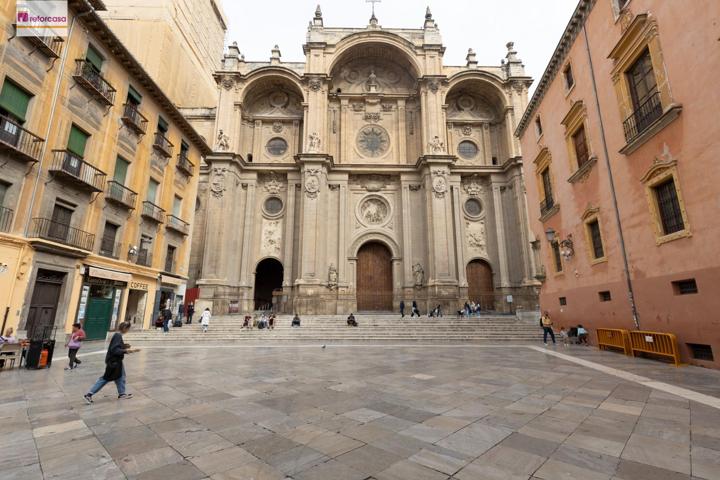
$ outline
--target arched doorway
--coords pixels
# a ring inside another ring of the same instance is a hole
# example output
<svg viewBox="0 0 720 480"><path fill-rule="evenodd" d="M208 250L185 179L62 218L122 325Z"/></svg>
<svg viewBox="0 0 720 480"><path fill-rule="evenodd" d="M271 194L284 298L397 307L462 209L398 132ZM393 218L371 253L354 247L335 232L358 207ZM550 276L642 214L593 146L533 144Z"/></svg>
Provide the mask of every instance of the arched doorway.
<svg viewBox="0 0 720 480"><path fill-rule="evenodd" d="M278 260L271 258L266 258L260 262L257 266L255 274L254 303L255 310L268 309L272 308L272 294L274 290L282 288L283 276L283 266Z"/></svg>
<svg viewBox="0 0 720 480"><path fill-rule="evenodd" d="M393 288L392 255L386 246L377 242L368 242L359 249L357 257L357 271L356 275L357 291L357 305L358 311L393 311Z"/></svg>
<svg viewBox="0 0 720 480"><path fill-rule="evenodd" d="M480 304L483 310L494 310L494 291L492 270L489 264L482 260L473 260L467 266L466 270L468 285L468 294L469 300Z"/></svg>

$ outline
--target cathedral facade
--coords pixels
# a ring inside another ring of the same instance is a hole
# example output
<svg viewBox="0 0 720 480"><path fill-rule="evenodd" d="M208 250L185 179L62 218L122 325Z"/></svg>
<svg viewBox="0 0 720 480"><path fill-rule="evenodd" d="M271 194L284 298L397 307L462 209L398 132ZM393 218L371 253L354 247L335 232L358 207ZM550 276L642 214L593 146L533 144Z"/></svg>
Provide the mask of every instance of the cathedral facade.
<svg viewBox="0 0 720 480"><path fill-rule="evenodd" d="M506 57L499 66L481 67L470 49L465 66L443 66L444 45L429 9L420 29L387 29L380 26L374 14L366 28L326 28L319 7L309 26L304 50L307 61L300 63L283 62L277 46L268 62L247 62L236 45L231 45L216 76L220 94L213 120L214 153L206 158L201 177L190 267L191 285L199 288L196 309L210 306L214 313L243 312L270 307L283 313L322 314L396 310L401 302L417 301L423 311L441 304L447 312L472 299L490 312L537 308L538 269L527 217L520 147L513 133L527 103L528 78L511 42Z"/></svg>

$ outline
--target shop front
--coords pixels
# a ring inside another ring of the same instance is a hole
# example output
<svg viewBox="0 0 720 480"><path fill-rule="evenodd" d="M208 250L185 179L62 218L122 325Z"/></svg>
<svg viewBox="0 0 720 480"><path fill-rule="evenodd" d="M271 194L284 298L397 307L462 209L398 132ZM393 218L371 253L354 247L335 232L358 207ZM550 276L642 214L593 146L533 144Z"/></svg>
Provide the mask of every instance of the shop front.
<svg viewBox="0 0 720 480"><path fill-rule="evenodd" d="M160 280L160 289L157 293L153 313L153 318L157 318L161 310L165 308L169 308L173 314L174 319L178 311L178 305L183 303L186 287L186 279L168 275L161 275Z"/></svg>
<svg viewBox="0 0 720 480"><path fill-rule="evenodd" d="M131 280L131 274L93 267L86 267L85 275L80 295L77 317L77 321L82 324L88 340L100 340L106 338L107 332L115 329L119 315L123 298L123 294Z"/></svg>
<svg viewBox="0 0 720 480"><path fill-rule="evenodd" d="M157 287L157 278L134 274L129 284L127 304L124 317L124 321L131 323L134 329L145 328L149 325L151 313L150 308L153 304L154 298L154 293Z"/></svg>

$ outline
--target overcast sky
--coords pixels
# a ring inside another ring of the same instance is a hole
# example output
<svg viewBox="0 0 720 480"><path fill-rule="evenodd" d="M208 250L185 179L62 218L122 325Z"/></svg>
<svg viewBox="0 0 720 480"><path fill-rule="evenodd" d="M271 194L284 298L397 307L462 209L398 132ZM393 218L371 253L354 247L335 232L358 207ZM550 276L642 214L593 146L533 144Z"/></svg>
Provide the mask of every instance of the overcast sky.
<svg viewBox="0 0 720 480"><path fill-rule="evenodd" d="M480 65L497 65L506 53L505 43L512 40L529 73L537 83L576 5L578 0L383 0L375 8L381 26L388 28L422 28L426 6L430 6L446 47L445 65L464 65L468 47L472 47L476 52ZM302 49L309 21L313 16L318 0L221 0L229 23L226 44L236 40L247 61L268 61L274 44L280 45L283 61L305 61ZM364 0L320 0L325 27L361 27L367 25L372 7Z"/></svg>

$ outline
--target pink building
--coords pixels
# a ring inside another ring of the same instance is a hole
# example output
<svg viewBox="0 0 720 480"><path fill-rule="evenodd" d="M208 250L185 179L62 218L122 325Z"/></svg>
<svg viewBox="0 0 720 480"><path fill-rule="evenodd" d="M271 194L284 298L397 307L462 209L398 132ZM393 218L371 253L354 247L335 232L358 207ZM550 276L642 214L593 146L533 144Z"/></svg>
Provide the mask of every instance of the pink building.
<svg viewBox="0 0 720 480"><path fill-rule="evenodd" d="M636 329L676 333L684 361L716 368L720 366L720 114L720 43L717 21L720 17L720 3L716 0L671 1L659 0L581 0L566 28L516 132L522 143L530 218L544 268L541 308L550 312L556 325Z"/></svg>

